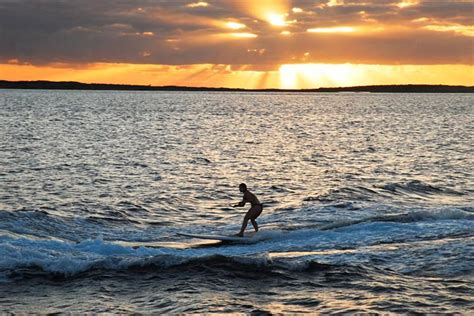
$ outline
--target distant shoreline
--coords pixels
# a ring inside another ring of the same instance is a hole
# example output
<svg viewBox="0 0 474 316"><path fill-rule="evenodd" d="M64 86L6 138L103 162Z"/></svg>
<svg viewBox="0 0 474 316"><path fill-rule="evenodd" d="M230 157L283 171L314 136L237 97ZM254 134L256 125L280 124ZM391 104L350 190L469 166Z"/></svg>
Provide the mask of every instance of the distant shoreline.
<svg viewBox="0 0 474 316"><path fill-rule="evenodd" d="M474 86L429 85L419 85L415 84L401 85L378 85L328 88L300 89L253 89L231 88L225 88L174 86L129 85L121 84L108 84L69 82L39 81L10 81L0 80L0 89L29 89L60 90L104 90L108 91L112 90L121 91L205 91L210 92L214 91L221 92L318 92L353 92L392 93L474 93Z"/></svg>

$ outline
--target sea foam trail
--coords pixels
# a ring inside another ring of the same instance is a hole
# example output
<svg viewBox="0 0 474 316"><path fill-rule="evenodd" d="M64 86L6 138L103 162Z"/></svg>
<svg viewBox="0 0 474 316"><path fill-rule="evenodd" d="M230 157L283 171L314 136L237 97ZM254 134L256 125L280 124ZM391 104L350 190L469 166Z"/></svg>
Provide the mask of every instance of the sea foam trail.
<svg viewBox="0 0 474 316"><path fill-rule="evenodd" d="M215 256L220 256L233 259L237 258L261 264L262 260L268 261L267 256L271 253L283 253L282 258L288 257L284 253L295 252L333 252L339 249L355 249L368 246L398 243L411 243L426 240L440 240L460 236L471 237L474 230L474 222L472 218L444 219L405 222L371 221L324 231L317 229L303 229L288 231L271 230L259 232L257 244L229 244L213 247L180 249L163 247L159 248L139 247L130 247L99 239L82 241L77 243L57 240L21 238L0 234L0 271L7 274L14 273L21 269L38 269L46 272L66 275L72 275L92 269L124 270L131 267L153 265L163 269L187 262ZM326 257L333 258L334 262L325 260L326 264L346 262L341 257ZM360 258L368 254L360 253L356 256ZM346 263L359 262L353 259ZM352 255L346 254L344 258Z"/></svg>
<svg viewBox="0 0 474 316"><path fill-rule="evenodd" d="M233 224L220 223L192 226L162 226L127 223L118 223L105 221L91 221L90 218L62 216L39 209L30 210L22 209L13 212L0 210L0 232L12 236L26 236L33 239L57 239L72 242L78 242L88 239L100 239L112 241L139 242L169 241L175 239L174 235L177 230L190 233L205 234L226 234L239 230L241 217L236 214ZM474 207L447 207L439 208L425 207L401 209L392 205L357 203L347 203L330 203L322 205L310 205L289 210L276 210L260 216L259 222L264 230L299 230L309 228L317 228L323 230L328 230L368 222L419 222L435 220L460 219L474 220Z"/></svg>
<svg viewBox="0 0 474 316"><path fill-rule="evenodd" d="M73 242L78 242L88 238L109 240L140 241L151 241L156 240L156 236L160 236L172 229L168 227L164 227L137 225L126 223L119 224L106 220L100 221L92 220L88 217L67 217L49 213L43 210L30 210L22 209L14 212L6 211L0 211L0 229L11 234L27 236L31 238L50 239L58 239Z"/></svg>
<svg viewBox="0 0 474 316"><path fill-rule="evenodd" d="M401 223L418 222L440 220L474 220L474 212L469 208L460 209L452 208L443 208L444 209L410 211L406 213L389 215L383 215L369 216L369 217L356 220L347 220L338 221L319 227L322 230L326 230L344 227L362 223L375 222L396 222Z"/></svg>

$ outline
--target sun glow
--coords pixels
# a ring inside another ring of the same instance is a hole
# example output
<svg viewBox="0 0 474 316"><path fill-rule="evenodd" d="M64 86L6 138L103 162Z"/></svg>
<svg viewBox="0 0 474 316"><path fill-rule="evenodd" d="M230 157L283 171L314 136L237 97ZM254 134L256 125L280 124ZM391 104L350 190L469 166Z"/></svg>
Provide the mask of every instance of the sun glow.
<svg viewBox="0 0 474 316"><path fill-rule="evenodd" d="M344 1L342 0L331 0L327 2L327 6L331 7L334 6L339 6L344 4Z"/></svg>
<svg viewBox="0 0 474 316"><path fill-rule="evenodd" d="M474 26L468 26L452 24L450 25L427 25L422 28L433 31L442 32L453 32L461 34L467 36L474 36Z"/></svg>
<svg viewBox="0 0 474 316"><path fill-rule="evenodd" d="M398 7L403 9L404 8L416 5L419 3L419 0L402 0L404 1L400 1L397 5Z"/></svg>
<svg viewBox="0 0 474 316"><path fill-rule="evenodd" d="M474 85L474 79L472 75L474 70L474 66L462 65L375 65L353 64L286 64L280 66L279 70L280 76L280 88L293 89L324 87L356 86L361 85L400 84L451 84Z"/></svg>
<svg viewBox="0 0 474 316"><path fill-rule="evenodd" d="M258 35L251 33L241 32L239 33L231 33L229 34L233 37L240 38L256 38L257 36Z"/></svg>
<svg viewBox="0 0 474 316"><path fill-rule="evenodd" d="M277 26L286 26L287 24L287 22L285 20L285 16L284 14L268 13L266 16L267 21L272 25Z"/></svg>
<svg viewBox="0 0 474 316"><path fill-rule="evenodd" d="M190 8L205 7L209 6L210 5L206 2L200 1L201 2L192 3L185 5Z"/></svg>
<svg viewBox="0 0 474 316"><path fill-rule="evenodd" d="M235 5L241 10L258 19L270 23L271 25L279 27L287 25L289 23L286 18L291 10L290 1L288 0L260 0L250 1L237 0L239 1L234 1Z"/></svg>
<svg viewBox="0 0 474 316"><path fill-rule="evenodd" d="M125 64L105 63L78 65L57 64L46 66L37 66L22 64L17 60L12 60L7 64L0 64L0 79L7 80L33 80L76 81L88 83L108 83L127 84L195 86L243 88L249 89L262 88L304 89L312 88L369 85L398 84L421 84L474 85L474 65L375 65L353 64L303 64L263 65L196 64L188 65ZM250 54L260 55L264 53L263 49L253 48L246 51Z"/></svg>
<svg viewBox="0 0 474 316"><path fill-rule="evenodd" d="M228 28L236 30L241 29L246 27L246 25L241 23L230 21L231 22L227 22L226 25Z"/></svg>
<svg viewBox="0 0 474 316"><path fill-rule="evenodd" d="M319 82L328 80L340 83L342 87L353 74L350 74L350 66L340 65L312 64L287 64L281 66L279 70L280 76L281 87L291 89L296 89L301 86L308 86L308 82L314 85L319 85Z"/></svg>

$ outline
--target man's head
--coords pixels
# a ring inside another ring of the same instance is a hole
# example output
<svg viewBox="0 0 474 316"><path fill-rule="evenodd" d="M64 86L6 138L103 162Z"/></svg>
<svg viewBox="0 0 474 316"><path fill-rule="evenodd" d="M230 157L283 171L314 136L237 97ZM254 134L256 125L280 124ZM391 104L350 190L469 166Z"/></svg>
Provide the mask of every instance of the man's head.
<svg viewBox="0 0 474 316"><path fill-rule="evenodd" d="M245 191L246 193L247 187L245 183L241 183L239 186L239 188L240 192L244 193Z"/></svg>

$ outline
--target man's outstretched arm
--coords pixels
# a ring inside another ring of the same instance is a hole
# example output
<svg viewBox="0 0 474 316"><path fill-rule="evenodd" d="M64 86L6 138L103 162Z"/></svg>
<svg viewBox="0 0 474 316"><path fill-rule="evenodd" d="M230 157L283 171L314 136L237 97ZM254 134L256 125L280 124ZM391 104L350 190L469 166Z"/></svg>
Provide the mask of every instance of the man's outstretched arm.
<svg viewBox="0 0 474 316"><path fill-rule="evenodd" d="M238 203L233 205L233 207L241 207L245 206L246 202L247 201L243 200L242 201Z"/></svg>

